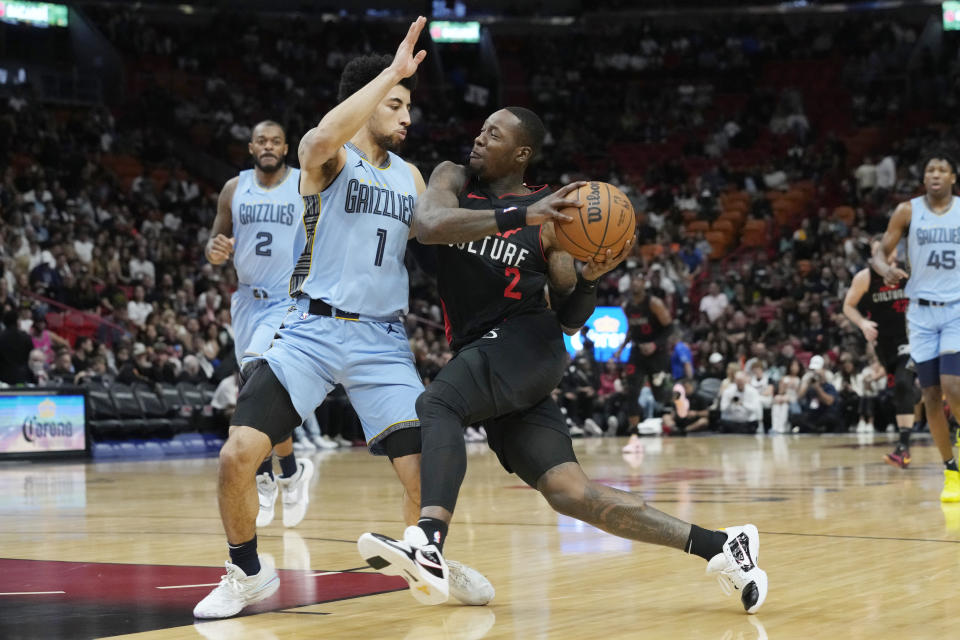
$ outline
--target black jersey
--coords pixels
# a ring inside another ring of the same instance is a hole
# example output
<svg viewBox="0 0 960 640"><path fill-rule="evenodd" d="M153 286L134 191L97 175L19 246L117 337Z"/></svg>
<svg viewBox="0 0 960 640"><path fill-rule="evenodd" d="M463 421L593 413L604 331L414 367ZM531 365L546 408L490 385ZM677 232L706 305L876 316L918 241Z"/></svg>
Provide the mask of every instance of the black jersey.
<svg viewBox="0 0 960 640"><path fill-rule="evenodd" d="M895 285L887 285L882 277L871 267L869 287L857 306L863 316L877 323L878 336L876 346L877 356L886 368L896 360L903 346L908 344L905 316L909 302L905 294L905 280Z"/></svg>
<svg viewBox="0 0 960 640"><path fill-rule="evenodd" d="M662 331L664 327L657 316L652 310L650 306L651 297L648 293L641 302L635 303L631 298L624 306L624 312L627 317L630 340L635 344L647 343L652 341L651 336L659 336L658 342L667 336Z"/></svg>
<svg viewBox="0 0 960 640"><path fill-rule="evenodd" d="M547 264L540 237L541 226L531 226L499 233L472 242L438 246L438 287L443 306L448 340L455 351L482 336L506 318L529 312L548 309L544 291L547 280ZM470 183L460 197L459 207L468 209L487 210L512 206L528 206L552 193L545 184L528 194L506 194L499 198L477 190L475 183Z"/></svg>

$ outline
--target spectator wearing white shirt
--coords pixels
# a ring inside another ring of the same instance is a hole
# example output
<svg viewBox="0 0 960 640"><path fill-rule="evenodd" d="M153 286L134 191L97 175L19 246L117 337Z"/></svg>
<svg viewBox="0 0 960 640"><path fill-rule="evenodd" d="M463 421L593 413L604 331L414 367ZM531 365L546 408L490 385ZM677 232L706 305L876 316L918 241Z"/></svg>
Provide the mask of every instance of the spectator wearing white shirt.
<svg viewBox="0 0 960 640"><path fill-rule="evenodd" d="M869 157L865 157L863 163L855 170L854 175L857 182L857 188L858 192L861 197L871 192L877 185L878 174L877 167Z"/></svg>
<svg viewBox="0 0 960 640"><path fill-rule="evenodd" d="M87 231L86 227L82 227L78 230L77 237L73 242L73 246L78 258L85 264L89 265L92 260L94 244Z"/></svg>
<svg viewBox="0 0 960 640"><path fill-rule="evenodd" d="M719 285L715 282L711 282L708 289L708 294L701 299L699 309L703 313L705 313L710 323L716 322L723 314L729 303L727 296L719 290Z"/></svg>
<svg viewBox="0 0 960 640"><path fill-rule="evenodd" d="M153 305L145 300L145 291L143 285L137 285L134 290L134 299L127 303L127 312L129 320L140 327L144 327L147 318L153 310Z"/></svg>
<svg viewBox="0 0 960 640"><path fill-rule="evenodd" d="M755 433L762 418L762 404L759 392L748 383L748 375L741 371L736 373L733 384L728 385L724 390L721 396L720 403L721 418L719 423L721 432L746 433Z"/></svg>
<svg viewBox="0 0 960 640"><path fill-rule="evenodd" d="M238 371L232 375L228 376L221 381L218 385L211 400L211 406L221 415L225 417L228 424L236 408L238 395Z"/></svg>
<svg viewBox="0 0 960 640"><path fill-rule="evenodd" d="M892 190L895 186L897 176L895 160L893 156L888 154L876 165L876 188L888 192Z"/></svg>
<svg viewBox="0 0 960 640"><path fill-rule="evenodd" d="M145 275L150 277L152 281L156 281L156 273L154 263L147 258L146 247L141 244L137 250L137 255L129 260L129 265L130 277L134 280L141 280Z"/></svg>

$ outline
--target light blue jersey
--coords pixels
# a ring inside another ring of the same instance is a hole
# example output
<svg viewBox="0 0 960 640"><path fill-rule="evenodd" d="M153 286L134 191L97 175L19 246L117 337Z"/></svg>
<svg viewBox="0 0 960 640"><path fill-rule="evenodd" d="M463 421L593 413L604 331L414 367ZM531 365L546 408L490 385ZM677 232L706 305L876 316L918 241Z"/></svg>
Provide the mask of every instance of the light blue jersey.
<svg viewBox="0 0 960 640"><path fill-rule="evenodd" d="M912 300L920 299L937 302L960 302L960 224L960 198L953 196L951 208L940 214L932 213L927 204L924 196L911 199L912 211L907 243L910 276L905 289L906 295Z"/></svg>
<svg viewBox="0 0 960 640"><path fill-rule="evenodd" d="M910 276L904 291L911 300L906 316L911 359L917 363L918 378L922 388L938 385L942 357L960 352L960 254L960 198L953 196L950 208L942 214L933 213L927 205L925 197L911 199L912 212L907 241ZM945 373L952 373L952 364L948 361Z"/></svg>
<svg viewBox="0 0 960 640"><path fill-rule="evenodd" d="M301 221L304 201L299 194L299 169L289 169L284 181L270 189L258 184L253 170L241 171L232 203L232 216L234 244L234 263L240 284L231 301L231 315L235 338L235 353L238 363L242 364L248 359L266 351L292 303L288 293L288 286L296 258L302 250L304 241Z"/></svg>
<svg viewBox="0 0 960 640"><path fill-rule="evenodd" d="M274 294L279 297L287 293L289 281L296 260L295 241L303 214L303 200L299 193L300 170L291 168L283 181L270 189L258 184L253 169L241 171L232 203L232 214L234 245L234 261L239 283Z"/></svg>
<svg viewBox="0 0 960 640"><path fill-rule="evenodd" d="M296 264L289 286L290 295L296 297L302 294L321 300L336 308L370 317L390 318L408 310L408 278L404 260L417 194L415 182L410 168L397 154L389 153L385 167L373 166L357 148L348 142L345 146L346 161L342 171L322 193L304 196L303 228L305 247Z"/></svg>

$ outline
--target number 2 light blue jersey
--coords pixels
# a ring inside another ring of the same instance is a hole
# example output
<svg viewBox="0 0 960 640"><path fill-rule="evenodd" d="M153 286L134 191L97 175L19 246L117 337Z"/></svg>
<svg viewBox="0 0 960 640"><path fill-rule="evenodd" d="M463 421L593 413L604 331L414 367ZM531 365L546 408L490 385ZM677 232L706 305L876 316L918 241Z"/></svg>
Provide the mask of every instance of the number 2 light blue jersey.
<svg viewBox="0 0 960 640"><path fill-rule="evenodd" d="M303 249L302 224L303 200L299 193L299 169L289 169L283 181L269 189L258 184L253 170L241 171L231 205L234 244L234 263L240 284L231 301L231 315L235 339L235 353L238 363L244 363L248 358L259 355L266 351L292 303L288 294L288 286L296 258Z"/></svg>
<svg viewBox="0 0 960 640"><path fill-rule="evenodd" d="M234 262L240 284L263 290L269 293L271 297L286 297L289 281L296 259L295 242L303 212L303 200L299 193L300 170L291 168L283 181L270 189L258 184L253 169L240 172L232 203L232 216L234 244Z"/></svg>
<svg viewBox="0 0 960 640"><path fill-rule="evenodd" d="M403 262L417 196L416 186L410 167L398 156L390 151L385 167L373 166L353 144L346 143L346 163L341 172L323 192L304 196L303 231L306 243L294 269L289 288L291 297L305 296L322 300L332 307L371 317L390 318L406 311L408 304L408 275Z"/></svg>

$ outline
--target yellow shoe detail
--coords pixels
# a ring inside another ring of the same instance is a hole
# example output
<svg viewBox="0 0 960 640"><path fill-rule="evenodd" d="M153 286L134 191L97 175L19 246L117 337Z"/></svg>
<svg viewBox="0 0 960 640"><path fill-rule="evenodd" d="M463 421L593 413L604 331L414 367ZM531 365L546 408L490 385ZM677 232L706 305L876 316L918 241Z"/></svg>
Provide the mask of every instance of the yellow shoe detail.
<svg viewBox="0 0 960 640"><path fill-rule="evenodd" d="M960 471L956 471L944 469L944 486L941 495L941 502L960 502Z"/></svg>

